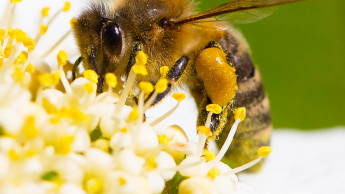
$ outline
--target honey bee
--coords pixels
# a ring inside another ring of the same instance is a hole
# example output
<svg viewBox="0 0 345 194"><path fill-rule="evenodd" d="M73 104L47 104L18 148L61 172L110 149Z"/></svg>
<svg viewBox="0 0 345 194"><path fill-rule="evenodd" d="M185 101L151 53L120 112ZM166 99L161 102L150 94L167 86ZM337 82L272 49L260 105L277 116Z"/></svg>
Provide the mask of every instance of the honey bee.
<svg viewBox="0 0 345 194"><path fill-rule="evenodd" d="M198 125L204 125L207 115L206 106L213 103L221 105L223 109L221 113L212 115L211 129L214 133L213 139L217 139L217 144L222 145L234 121L233 110L238 107L246 107L247 111L246 119L240 124L230 150L226 154L224 161L232 167L240 166L256 158L256 152L258 148L269 144L272 128L270 120L270 113L269 102L260 79L260 74L253 64L248 46L241 34L229 24L214 17L228 13L230 21L237 19L230 14L251 14L251 10L295 2L301 0L234 0L200 13L195 13L195 4L189 0L122 0L117 2L113 9L103 3L93 4L78 17L74 27L74 34L82 56L78 62L82 61L85 68L95 70L99 75L98 91L102 93L102 85L105 73L112 72L119 76L127 76L135 62L135 55L142 50L148 55L147 71L149 76L140 77L139 81L143 80L157 83L161 76L160 67L168 65L170 69L167 76L169 82L167 90L157 96L153 104L157 103L166 96L173 87L183 84L189 88L196 102L199 106ZM251 168L252 171L260 170L261 163ZM260 14L251 15L260 18Z"/></svg>

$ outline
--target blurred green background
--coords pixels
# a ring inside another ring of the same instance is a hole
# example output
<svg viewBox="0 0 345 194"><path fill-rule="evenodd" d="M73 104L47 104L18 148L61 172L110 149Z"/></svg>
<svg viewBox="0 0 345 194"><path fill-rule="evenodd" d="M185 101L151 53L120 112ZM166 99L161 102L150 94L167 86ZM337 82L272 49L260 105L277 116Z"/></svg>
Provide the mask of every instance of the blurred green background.
<svg viewBox="0 0 345 194"><path fill-rule="evenodd" d="M281 6L272 15L255 23L236 25L243 33L250 45L254 61L258 66L261 72L264 84L270 100L274 128L316 129L341 125L345 125L345 0L337 0L324 1L319 0L310 0ZM202 11L228 1L220 0L213 1L203 0L199 6Z"/></svg>

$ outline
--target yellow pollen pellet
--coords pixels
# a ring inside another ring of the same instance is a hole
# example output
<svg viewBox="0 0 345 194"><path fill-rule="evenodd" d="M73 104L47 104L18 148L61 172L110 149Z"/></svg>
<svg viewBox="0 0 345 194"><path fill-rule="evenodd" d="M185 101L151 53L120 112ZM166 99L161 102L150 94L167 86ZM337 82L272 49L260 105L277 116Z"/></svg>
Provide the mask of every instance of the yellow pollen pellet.
<svg viewBox="0 0 345 194"><path fill-rule="evenodd" d="M50 8L48 7L46 7L42 9L41 14L43 17L48 17L49 16L49 12Z"/></svg>
<svg viewBox="0 0 345 194"><path fill-rule="evenodd" d="M38 132L38 130L35 125L35 117L33 116L29 116L26 120L26 121L23 127L23 131L25 135L28 139L32 139L36 137Z"/></svg>
<svg viewBox="0 0 345 194"><path fill-rule="evenodd" d="M206 161L210 161L215 159L216 155L214 153L207 149L204 149L204 159L205 157Z"/></svg>
<svg viewBox="0 0 345 194"><path fill-rule="evenodd" d="M150 157L147 162L147 166L149 170L152 170L157 168L158 166L157 162L155 157Z"/></svg>
<svg viewBox="0 0 345 194"><path fill-rule="evenodd" d="M74 137L72 136L64 136L66 137L62 137L58 142L56 147L55 148L57 153L64 154L68 154L71 150L71 146L74 140Z"/></svg>
<svg viewBox="0 0 345 194"><path fill-rule="evenodd" d="M70 24L71 28L74 28L75 24L79 21L74 17L70 20Z"/></svg>
<svg viewBox="0 0 345 194"><path fill-rule="evenodd" d="M220 114L222 110L222 107L220 105L216 104L210 104L206 106L206 110L215 114Z"/></svg>
<svg viewBox="0 0 345 194"><path fill-rule="evenodd" d="M214 167L207 173L207 177L212 178L210 179L214 179L221 174L221 172L218 168Z"/></svg>
<svg viewBox="0 0 345 194"><path fill-rule="evenodd" d="M25 70L25 72L29 73L33 73L35 70L35 68L32 63L29 63Z"/></svg>
<svg viewBox="0 0 345 194"><path fill-rule="evenodd" d="M83 89L88 93L90 94L96 91L96 86L92 83L87 83L83 85Z"/></svg>
<svg viewBox="0 0 345 194"><path fill-rule="evenodd" d="M113 87L111 88L115 88L116 87L118 82L117 83L117 79L114 73L107 73L105 76L105 80L108 86Z"/></svg>
<svg viewBox="0 0 345 194"><path fill-rule="evenodd" d="M179 101L179 102L184 100L186 97L187 96L183 93L175 93L171 96L176 100Z"/></svg>
<svg viewBox="0 0 345 194"><path fill-rule="evenodd" d="M158 135L159 144L164 145L170 145L171 140L169 138L166 134L161 134L163 135Z"/></svg>
<svg viewBox="0 0 345 194"><path fill-rule="evenodd" d="M0 42L4 41L5 36L6 34L6 30L4 29L0 29Z"/></svg>
<svg viewBox="0 0 345 194"><path fill-rule="evenodd" d="M129 116L129 120L132 121L137 121L139 118L139 113L137 108L134 108L131 112Z"/></svg>
<svg viewBox="0 0 345 194"><path fill-rule="evenodd" d="M93 70L86 70L83 72L83 76L88 79L92 82L97 84L98 82L98 77L99 77L97 73Z"/></svg>
<svg viewBox="0 0 345 194"><path fill-rule="evenodd" d="M125 178L121 177L118 179L118 181L119 185L123 186L126 185L127 182L126 182Z"/></svg>
<svg viewBox="0 0 345 194"><path fill-rule="evenodd" d="M17 29L15 34L14 37L15 38L17 42L23 42L27 40L28 38L25 32L19 29Z"/></svg>
<svg viewBox="0 0 345 194"><path fill-rule="evenodd" d="M7 45L5 49L4 50L4 58L8 58L10 55L12 51L12 49L15 47L12 45Z"/></svg>
<svg viewBox="0 0 345 194"><path fill-rule="evenodd" d="M166 91L168 86L168 80L164 78L160 79L156 84L155 89L156 87L156 91L159 95L159 93L162 93Z"/></svg>
<svg viewBox="0 0 345 194"><path fill-rule="evenodd" d="M234 116L235 120L241 119L240 120L241 122L245 119L246 115L246 108L244 107L239 107L241 108L237 108L235 111L235 115Z"/></svg>
<svg viewBox="0 0 345 194"><path fill-rule="evenodd" d="M166 78L169 71L169 67L167 66L164 66L160 67L160 73L162 78Z"/></svg>
<svg viewBox="0 0 345 194"><path fill-rule="evenodd" d="M10 27L8 29L8 36L12 38L14 38L16 34L17 29L14 29Z"/></svg>
<svg viewBox="0 0 345 194"><path fill-rule="evenodd" d="M263 157L263 158L268 156L271 152L272 151L272 147L268 146L263 146L259 148L257 152L258 156Z"/></svg>
<svg viewBox="0 0 345 194"><path fill-rule="evenodd" d="M58 65L63 66L67 63L67 55L65 51L61 50L60 50L57 56L57 59Z"/></svg>
<svg viewBox="0 0 345 194"><path fill-rule="evenodd" d="M67 1L64 3L63 11L65 12L69 11L71 7L71 3Z"/></svg>
<svg viewBox="0 0 345 194"><path fill-rule="evenodd" d="M136 64L139 65L143 65L147 64L147 55L142 51L138 51L137 55L136 56Z"/></svg>
<svg viewBox="0 0 345 194"><path fill-rule="evenodd" d="M146 67L143 65L133 65L132 69L134 73L138 75L142 75L144 76L148 75L148 73Z"/></svg>
<svg viewBox="0 0 345 194"><path fill-rule="evenodd" d="M27 38L23 41L23 45L30 51L34 49L35 45L34 41L30 38L29 37L25 37Z"/></svg>
<svg viewBox="0 0 345 194"><path fill-rule="evenodd" d="M47 25L41 25L40 27L40 31L41 35L45 35L46 31L47 33L48 27Z"/></svg>
<svg viewBox="0 0 345 194"><path fill-rule="evenodd" d="M199 132L200 132L206 136L208 137L212 135L212 133L211 129L205 126L198 126L197 128Z"/></svg>
<svg viewBox="0 0 345 194"><path fill-rule="evenodd" d="M147 94L152 92L154 89L153 84L150 82L143 81L139 83L139 87L141 90L142 91Z"/></svg>

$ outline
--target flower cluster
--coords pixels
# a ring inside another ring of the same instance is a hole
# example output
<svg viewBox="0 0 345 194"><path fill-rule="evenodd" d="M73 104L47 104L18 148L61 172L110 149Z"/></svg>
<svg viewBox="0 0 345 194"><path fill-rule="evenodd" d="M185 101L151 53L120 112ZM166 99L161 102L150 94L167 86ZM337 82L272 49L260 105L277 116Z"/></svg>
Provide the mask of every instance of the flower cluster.
<svg viewBox="0 0 345 194"><path fill-rule="evenodd" d="M229 147L238 125L245 117L245 108L239 108L235 113L236 120L227 140L217 155L203 147L210 133L210 117L220 109L218 105L208 105L209 117L204 126L198 127L199 143L189 142L184 132L179 127L166 127L159 124L176 109L185 97L184 93L175 93L172 98L176 99L176 107L155 120L145 120L144 114L158 94L166 90L168 82L165 78L168 67L161 67L162 79L154 86L148 82L139 83L138 105L130 107L124 104L135 83L137 75L148 76L146 69L147 58L144 52L139 52L136 58L136 63L132 69L122 92L118 94L113 91L117 84L117 77L111 73L104 75L108 90L101 94L97 94L98 75L92 70L85 70L82 76L72 81L67 78L68 56L63 50L57 53L56 70L42 71L32 64L32 53L41 36L45 35L51 21L40 27L40 34L32 38L19 28L11 28L10 17L5 16L4 22L10 26L0 29L0 193L150 193L230 193L236 191L238 181L235 174L253 165L269 154L270 148L265 146L258 151L258 159L234 170L220 161ZM55 18L59 13L68 11L72 4L65 2L64 8L51 18ZM41 17L48 17L49 8L43 8ZM21 0L11 0L10 11ZM151 93L151 97L145 102L145 97Z"/></svg>

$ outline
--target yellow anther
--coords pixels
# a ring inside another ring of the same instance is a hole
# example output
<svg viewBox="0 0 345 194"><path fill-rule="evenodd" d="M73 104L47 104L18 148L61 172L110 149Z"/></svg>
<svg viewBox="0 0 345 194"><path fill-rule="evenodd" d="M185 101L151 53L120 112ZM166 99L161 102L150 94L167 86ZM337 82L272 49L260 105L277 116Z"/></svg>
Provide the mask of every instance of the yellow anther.
<svg viewBox="0 0 345 194"><path fill-rule="evenodd" d="M268 146L263 146L259 148L257 152L257 153L259 157L263 157L263 158L268 156L271 152L272 151L272 147Z"/></svg>
<svg viewBox="0 0 345 194"><path fill-rule="evenodd" d="M234 115L235 120L241 119L240 120L241 122L245 119L246 115L246 108L244 107L239 107L241 108L237 108L235 111L235 117Z"/></svg>
<svg viewBox="0 0 345 194"><path fill-rule="evenodd" d="M171 141L167 135L165 134L161 134L163 135L158 135L159 144L164 145L170 145Z"/></svg>
<svg viewBox="0 0 345 194"><path fill-rule="evenodd" d="M107 73L105 76L105 80L108 86L113 87L111 88L115 88L116 87L118 82L117 83L117 79L114 73Z"/></svg>
<svg viewBox="0 0 345 194"><path fill-rule="evenodd" d="M4 62L3 58L0 58L0 69L2 67Z"/></svg>
<svg viewBox="0 0 345 194"><path fill-rule="evenodd" d="M143 65L147 64L147 55L142 51L138 51L137 55L136 56L136 64L139 65Z"/></svg>
<svg viewBox="0 0 345 194"><path fill-rule="evenodd" d="M35 45L34 41L30 38L29 37L25 37L27 38L23 41L23 45L30 51L34 49Z"/></svg>
<svg viewBox="0 0 345 194"><path fill-rule="evenodd" d="M14 149L10 149L8 154L10 159L13 161L16 161L20 159L20 156L18 152Z"/></svg>
<svg viewBox="0 0 345 194"><path fill-rule="evenodd" d="M35 68L32 63L29 63L25 70L25 72L29 73L33 73L35 70Z"/></svg>
<svg viewBox="0 0 345 194"><path fill-rule="evenodd" d="M214 179L221 174L221 172L218 168L214 167L211 169L210 170L207 174L207 178L208 177L212 179Z"/></svg>
<svg viewBox="0 0 345 194"><path fill-rule="evenodd" d="M159 93L162 93L166 91L168 86L168 80L164 78L161 78L156 84L155 89L156 87L156 91L159 95Z"/></svg>
<svg viewBox="0 0 345 194"><path fill-rule="evenodd" d="M75 24L79 21L74 17L70 20L70 24L71 28L74 28Z"/></svg>
<svg viewBox="0 0 345 194"><path fill-rule="evenodd" d="M93 147L97 148L105 152L109 152L109 147L110 143L109 140L104 139L100 138L102 139L99 139L92 143Z"/></svg>
<svg viewBox="0 0 345 194"><path fill-rule="evenodd" d="M97 84L98 82L98 77L99 77L97 73L93 70L86 70L83 72L83 76L88 79L92 82Z"/></svg>
<svg viewBox="0 0 345 194"><path fill-rule="evenodd" d="M44 109L45 109L48 114L54 114L58 112L58 109L52 104L50 102L47 98L43 98L42 105Z"/></svg>
<svg viewBox="0 0 345 194"><path fill-rule="evenodd" d="M216 157L216 155L208 149L204 149L204 159L205 157L206 161L210 161L215 159Z"/></svg>
<svg viewBox="0 0 345 194"><path fill-rule="evenodd" d="M212 135L212 133L211 129L205 126L198 126L197 128L199 132L203 134L208 137Z"/></svg>
<svg viewBox="0 0 345 194"><path fill-rule="evenodd" d="M30 158L28 157L32 157L37 154L36 150L35 149L31 147L32 148L27 148L29 149L25 150L24 156Z"/></svg>
<svg viewBox="0 0 345 194"><path fill-rule="evenodd" d="M60 50L57 56L57 59L58 65L63 66L66 64L67 64L67 55L65 51L61 50Z"/></svg>
<svg viewBox="0 0 345 194"><path fill-rule="evenodd" d="M220 114L222 110L222 107L220 105L216 104L210 104L206 106L206 110L215 114Z"/></svg>
<svg viewBox="0 0 345 194"><path fill-rule="evenodd" d="M131 112L129 116L129 120L132 121L137 121L139 118L139 113L137 108L134 108Z"/></svg>
<svg viewBox="0 0 345 194"><path fill-rule="evenodd" d="M43 17L48 17L49 16L49 12L50 8L48 7L46 7L42 9L41 14Z"/></svg>
<svg viewBox="0 0 345 194"><path fill-rule="evenodd" d="M149 158L147 162L147 166L148 170L152 170L157 168L158 166L156 159L153 155L152 157Z"/></svg>
<svg viewBox="0 0 345 194"><path fill-rule="evenodd" d="M14 48L14 46L9 44L9 45L6 46L4 50L4 58L8 58L9 57L11 53L13 48Z"/></svg>
<svg viewBox="0 0 345 194"><path fill-rule="evenodd" d="M64 3L63 11L65 12L69 11L71 7L71 3L67 1Z"/></svg>
<svg viewBox="0 0 345 194"><path fill-rule="evenodd" d="M135 74L139 75L139 74L144 76L148 75L148 73L146 67L143 65L133 65L132 69Z"/></svg>
<svg viewBox="0 0 345 194"><path fill-rule="evenodd" d="M18 3L22 1L23 0L12 0L9 2L14 3Z"/></svg>
<svg viewBox="0 0 345 194"><path fill-rule="evenodd" d="M118 181L119 185L123 186L126 185L127 182L125 178L121 177L118 179Z"/></svg>
<svg viewBox="0 0 345 194"><path fill-rule="evenodd" d="M179 102L184 100L186 97L185 93L175 93L171 96L176 100L179 101Z"/></svg>
<svg viewBox="0 0 345 194"><path fill-rule="evenodd" d="M121 133L127 133L128 132L128 128L126 127L125 127L121 129Z"/></svg>
<svg viewBox="0 0 345 194"><path fill-rule="evenodd" d="M89 193L95 194L98 193L102 193L103 183L101 179L97 178L90 178L92 179L88 179L86 183L86 192Z"/></svg>
<svg viewBox="0 0 345 194"><path fill-rule="evenodd" d="M41 25L40 27L40 31L41 35L45 35L46 31L47 33L48 27L47 25Z"/></svg>
<svg viewBox="0 0 345 194"><path fill-rule="evenodd" d="M87 117L80 109L76 107L72 107L68 108L65 107L61 109L59 113L61 117L69 118L76 122L81 122L85 121Z"/></svg>
<svg viewBox="0 0 345 194"><path fill-rule="evenodd" d="M16 29L16 34L15 32L14 38L15 38L17 42L23 42L27 40L28 39L27 34L23 31L19 29Z"/></svg>
<svg viewBox="0 0 345 194"><path fill-rule="evenodd" d="M90 83L87 83L83 85L83 89L88 93L90 94L96 91L96 87L95 84L88 82Z"/></svg>
<svg viewBox="0 0 345 194"><path fill-rule="evenodd" d="M4 29L0 29L0 42L4 41L5 36L6 34L6 30Z"/></svg>
<svg viewBox="0 0 345 194"><path fill-rule="evenodd" d="M60 74L61 73L57 72L53 74L45 73L41 74L38 76L38 80L40 84L40 85L45 86L54 86L58 84L60 80Z"/></svg>
<svg viewBox="0 0 345 194"><path fill-rule="evenodd" d="M12 38L14 38L16 34L17 29L14 29L10 27L8 29L8 36Z"/></svg>
<svg viewBox="0 0 345 194"><path fill-rule="evenodd" d="M13 76L16 81L20 83L22 82L24 78L24 74L20 68L19 67L15 67L14 69Z"/></svg>
<svg viewBox="0 0 345 194"><path fill-rule="evenodd" d="M62 154L68 154L71 150L71 146L74 140L74 136L64 136L66 137L62 137L58 142L55 148L57 153Z"/></svg>
<svg viewBox="0 0 345 194"><path fill-rule="evenodd" d="M29 116L26 120L25 125L24 123L23 130L24 134L28 139L32 139L36 137L38 133L38 130L35 125L35 117L33 116Z"/></svg>
<svg viewBox="0 0 345 194"><path fill-rule="evenodd" d="M15 64L18 65L22 65L27 61L28 57L28 53L24 51L22 51L18 56L15 61Z"/></svg>
<svg viewBox="0 0 345 194"><path fill-rule="evenodd" d="M167 66L164 66L160 67L160 73L162 78L166 78L169 71L169 67Z"/></svg>
<svg viewBox="0 0 345 194"><path fill-rule="evenodd" d="M154 89L154 88L151 82L142 81L141 83L140 81L139 87L141 90L142 91L147 94L151 93Z"/></svg>

